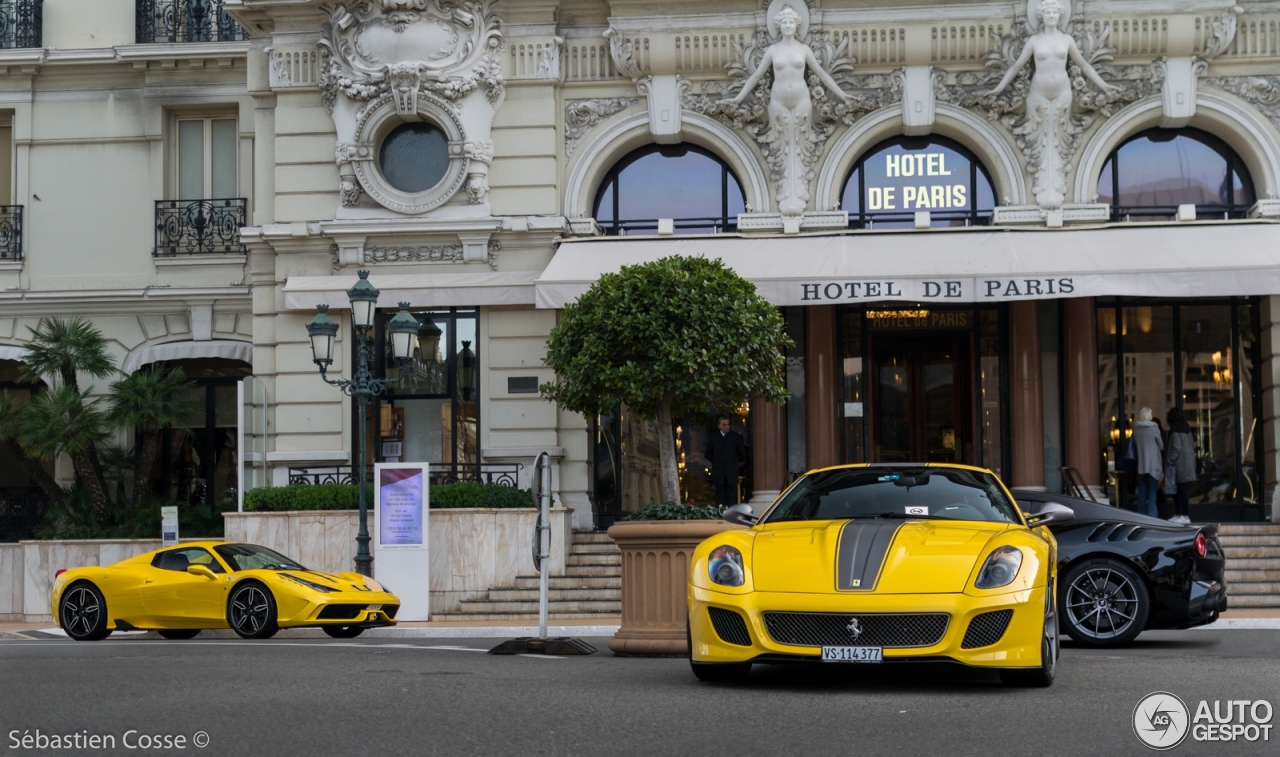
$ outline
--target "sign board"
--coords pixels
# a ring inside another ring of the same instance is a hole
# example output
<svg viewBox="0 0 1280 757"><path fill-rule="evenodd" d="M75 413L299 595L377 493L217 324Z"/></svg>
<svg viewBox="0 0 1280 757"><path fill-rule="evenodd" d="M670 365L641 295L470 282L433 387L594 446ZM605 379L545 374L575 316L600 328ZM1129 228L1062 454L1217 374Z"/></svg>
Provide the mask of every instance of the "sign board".
<svg viewBox="0 0 1280 757"><path fill-rule="evenodd" d="M429 566L429 477L427 463L379 463L375 465L373 523L374 577L400 598L402 603L396 619L408 621L424 621L429 619L430 597Z"/></svg>
<svg viewBox="0 0 1280 757"><path fill-rule="evenodd" d="M166 506L161 508L161 513L162 547L167 547L177 545L179 541L178 507L174 506Z"/></svg>

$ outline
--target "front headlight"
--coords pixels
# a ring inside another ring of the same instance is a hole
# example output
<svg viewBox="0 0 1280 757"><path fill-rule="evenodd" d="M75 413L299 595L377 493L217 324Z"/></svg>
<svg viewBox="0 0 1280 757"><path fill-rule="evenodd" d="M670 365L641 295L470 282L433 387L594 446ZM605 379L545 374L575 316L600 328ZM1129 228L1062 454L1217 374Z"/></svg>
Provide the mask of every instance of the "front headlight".
<svg viewBox="0 0 1280 757"><path fill-rule="evenodd" d="M278 573L281 576L303 585L313 590L323 593L330 593L336 591L336 589L309 581L286 573Z"/></svg>
<svg viewBox="0 0 1280 757"><path fill-rule="evenodd" d="M717 584L733 587L743 586L745 579L742 554L735 547L723 545L712 550L708 560L708 570L711 581Z"/></svg>
<svg viewBox="0 0 1280 757"><path fill-rule="evenodd" d="M983 589L993 589L1008 585L1015 579L1020 568L1022 560L1022 554L1020 550L1011 546L1002 546L993 551L986 560L975 583L976 588Z"/></svg>

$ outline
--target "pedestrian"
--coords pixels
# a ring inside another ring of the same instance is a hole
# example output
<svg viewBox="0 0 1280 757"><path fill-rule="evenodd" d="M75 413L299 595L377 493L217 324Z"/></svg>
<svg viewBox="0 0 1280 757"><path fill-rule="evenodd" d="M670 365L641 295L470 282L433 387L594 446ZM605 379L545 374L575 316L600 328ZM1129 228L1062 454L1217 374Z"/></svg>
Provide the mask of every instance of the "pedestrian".
<svg viewBox="0 0 1280 757"><path fill-rule="evenodd" d="M717 505L730 506L737 503L737 486L740 473L746 462L746 450L743 438L740 434L730 429L730 419L721 414L718 418L718 429L709 434L704 449L704 456L711 464L711 476Z"/></svg>
<svg viewBox="0 0 1280 757"><path fill-rule="evenodd" d="M1137 508L1138 512L1153 517L1158 517L1157 501L1157 486L1163 474L1163 444L1159 427L1154 423L1152 410L1147 406L1139 410L1139 419L1134 423L1132 441L1135 448L1137 460L1137 489L1138 495Z"/></svg>
<svg viewBox="0 0 1280 757"><path fill-rule="evenodd" d="M1169 428L1168 446L1165 464L1165 485L1167 490L1172 484L1174 488L1174 516L1168 520L1176 523L1189 524L1189 503L1190 485L1197 480L1195 468L1195 443L1193 435L1182 410L1176 407L1168 410L1167 417Z"/></svg>

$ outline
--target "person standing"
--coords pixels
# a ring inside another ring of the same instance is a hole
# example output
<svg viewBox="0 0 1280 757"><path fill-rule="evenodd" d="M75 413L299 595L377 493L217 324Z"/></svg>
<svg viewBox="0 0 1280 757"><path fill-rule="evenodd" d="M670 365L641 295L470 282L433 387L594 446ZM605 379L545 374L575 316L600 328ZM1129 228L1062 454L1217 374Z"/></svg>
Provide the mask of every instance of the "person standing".
<svg viewBox="0 0 1280 757"><path fill-rule="evenodd" d="M711 476L717 505L730 506L737 503L737 486L740 472L746 461L746 450L743 438L740 434L730 429L730 419L722 414L718 419L718 429L709 434L704 449L704 456L711 464Z"/></svg>
<svg viewBox="0 0 1280 757"><path fill-rule="evenodd" d="M1153 415L1151 408L1145 407L1139 411L1139 419L1134 423L1132 441L1135 447L1137 462L1137 489L1138 493L1137 508L1138 512L1153 517L1158 517L1157 500L1157 487L1163 472L1163 444L1159 427L1152 421Z"/></svg>
<svg viewBox="0 0 1280 757"><path fill-rule="evenodd" d="M1167 417L1169 428L1168 445L1166 461L1165 485L1167 489L1171 484L1170 479L1172 475L1174 490L1174 516L1168 520L1176 523L1189 524L1189 501L1190 485L1197 480L1195 468L1195 443L1193 435L1182 410L1176 407L1168 410Z"/></svg>

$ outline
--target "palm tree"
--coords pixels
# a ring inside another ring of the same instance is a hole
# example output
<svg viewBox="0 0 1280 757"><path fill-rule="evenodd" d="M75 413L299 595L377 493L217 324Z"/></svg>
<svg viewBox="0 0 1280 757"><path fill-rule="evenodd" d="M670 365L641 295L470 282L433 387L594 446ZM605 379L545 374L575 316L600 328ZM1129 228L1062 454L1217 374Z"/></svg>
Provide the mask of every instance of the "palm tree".
<svg viewBox="0 0 1280 757"><path fill-rule="evenodd" d="M65 500L66 493L45 468L40 459L30 455L20 442L20 424L23 405L6 390L0 397L0 442L20 463L32 481L42 489L51 505Z"/></svg>
<svg viewBox="0 0 1280 757"><path fill-rule="evenodd" d="M181 368L156 365L138 371L112 384L110 420L120 426L135 428L140 436L140 447L134 475L133 501L136 505L149 489L159 449L160 431L166 427L186 431L199 417L199 409L188 393L193 383L187 380Z"/></svg>

